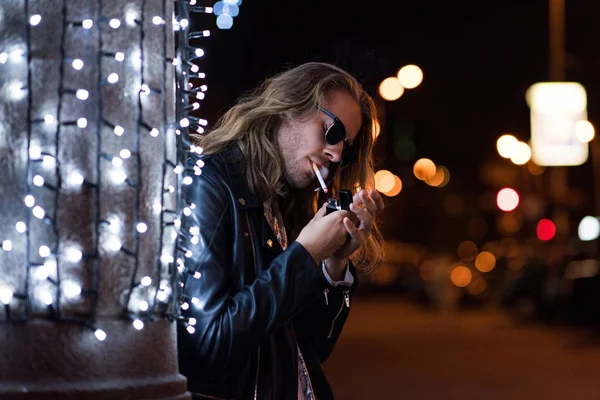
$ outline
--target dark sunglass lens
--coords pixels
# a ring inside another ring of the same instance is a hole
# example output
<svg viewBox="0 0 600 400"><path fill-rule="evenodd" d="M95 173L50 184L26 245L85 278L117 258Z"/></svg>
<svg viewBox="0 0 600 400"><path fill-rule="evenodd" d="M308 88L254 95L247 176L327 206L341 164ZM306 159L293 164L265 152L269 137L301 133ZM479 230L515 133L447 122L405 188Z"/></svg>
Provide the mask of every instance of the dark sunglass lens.
<svg viewBox="0 0 600 400"><path fill-rule="evenodd" d="M345 130L343 126L336 121L326 132L326 139L327 143L331 145L335 145L345 139Z"/></svg>

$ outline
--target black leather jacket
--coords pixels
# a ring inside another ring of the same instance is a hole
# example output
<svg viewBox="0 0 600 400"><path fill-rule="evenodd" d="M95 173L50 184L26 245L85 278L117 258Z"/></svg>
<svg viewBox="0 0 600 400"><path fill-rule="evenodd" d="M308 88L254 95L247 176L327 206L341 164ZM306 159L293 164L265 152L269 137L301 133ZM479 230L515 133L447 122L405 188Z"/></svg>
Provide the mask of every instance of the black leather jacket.
<svg viewBox="0 0 600 400"><path fill-rule="evenodd" d="M186 274L181 300L190 306L181 312L185 318L195 318L195 326L182 321L178 322L178 350L180 371L188 378L188 388L195 398L254 399L297 399L298 368L296 342L302 351L317 400L333 399L333 394L321 367L330 354L348 315L351 293L357 281L354 266L349 267L356 281L350 288L330 287L321 269L301 244L293 241L284 252L265 218L261 199L249 189L244 169L244 161L240 148L236 145L216 155L201 158L205 163L200 176L193 175L194 182L185 188L184 197L195 205L190 216L184 218L181 228L183 232L193 231L181 245L192 252L191 257L185 259ZM192 170L199 157L191 156L187 171Z"/></svg>

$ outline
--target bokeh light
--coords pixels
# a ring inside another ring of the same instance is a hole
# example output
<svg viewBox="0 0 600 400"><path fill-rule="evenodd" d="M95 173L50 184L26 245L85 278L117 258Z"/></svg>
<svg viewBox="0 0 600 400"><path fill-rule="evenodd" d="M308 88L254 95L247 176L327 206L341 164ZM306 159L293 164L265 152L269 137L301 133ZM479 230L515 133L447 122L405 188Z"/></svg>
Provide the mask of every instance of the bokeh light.
<svg viewBox="0 0 600 400"><path fill-rule="evenodd" d="M583 143L587 143L594 139L595 135L595 129L591 122L584 120L576 122L576 137Z"/></svg>
<svg viewBox="0 0 600 400"><path fill-rule="evenodd" d="M527 163L531 158L531 149L527 143L522 142L518 142L514 145L513 152L510 157L511 161L515 164L519 165L523 165Z"/></svg>
<svg viewBox="0 0 600 400"><path fill-rule="evenodd" d="M585 216L580 222L578 226L578 235L581 241L589 241L596 240L600 235L600 223L597 217L591 216Z"/></svg>
<svg viewBox="0 0 600 400"><path fill-rule="evenodd" d="M388 101L392 101L396 100L401 97L404 91L404 88L396 77L389 77L384 79L379 86L379 94L383 99Z"/></svg>
<svg viewBox="0 0 600 400"><path fill-rule="evenodd" d="M376 190L382 193L390 190L393 188L394 184L393 174L388 170L380 170L376 172L374 177Z"/></svg>
<svg viewBox="0 0 600 400"><path fill-rule="evenodd" d="M487 251L483 251L478 254L475 260L475 266L479 271L484 272L488 272L495 268L496 262L496 258L491 252Z"/></svg>
<svg viewBox="0 0 600 400"><path fill-rule="evenodd" d="M472 241L464 241L459 244L457 249L457 253L459 257L462 261L468 262L473 260L476 258L478 251L478 246Z"/></svg>
<svg viewBox="0 0 600 400"><path fill-rule="evenodd" d="M503 211L507 212L512 211L518 207L519 201L519 195L514 189L510 188L504 188L499 191L496 198L497 206Z"/></svg>
<svg viewBox="0 0 600 400"><path fill-rule="evenodd" d="M536 230L537 238L543 241L549 241L555 236L556 232L556 227L553 221L547 219L543 219L539 221Z"/></svg>
<svg viewBox="0 0 600 400"><path fill-rule="evenodd" d="M451 280L454 285L458 287L466 287L471 282L472 278L472 274L469 268L462 266L457 266L452 270L451 275Z"/></svg>
<svg viewBox="0 0 600 400"><path fill-rule="evenodd" d="M413 167L413 171L416 177L420 180L424 181L433 178L436 172L436 166L432 160L425 158L421 158L415 162Z"/></svg>
<svg viewBox="0 0 600 400"><path fill-rule="evenodd" d="M397 78L400 83L403 87L407 89L411 89L416 87L420 85L423 80L423 72L418 66L414 65L406 65L399 70L397 74Z"/></svg>
<svg viewBox="0 0 600 400"><path fill-rule="evenodd" d="M434 175L429 179L424 180L425 183L431 186L440 188L446 186L450 179L450 174L447 168L443 166L436 166L436 171Z"/></svg>
<svg viewBox="0 0 600 400"><path fill-rule="evenodd" d="M393 182L393 186L390 190L382 192L385 195L389 197L393 197L397 195L401 192L402 188L402 183L401 179L397 176L395 175L391 175L394 181ZM390 175L388 175L384 177L382 181L383 181L382 185L387 185L387 180L390 179Z"/></svg>
<svg viewBox="0 0 600 400"><path fill-rule="evenodd" d="M511 157L514 151L515 145L519 142L513 135L507 134L503 134L497 141L497 150L500 156L507 159Z"/></svg>

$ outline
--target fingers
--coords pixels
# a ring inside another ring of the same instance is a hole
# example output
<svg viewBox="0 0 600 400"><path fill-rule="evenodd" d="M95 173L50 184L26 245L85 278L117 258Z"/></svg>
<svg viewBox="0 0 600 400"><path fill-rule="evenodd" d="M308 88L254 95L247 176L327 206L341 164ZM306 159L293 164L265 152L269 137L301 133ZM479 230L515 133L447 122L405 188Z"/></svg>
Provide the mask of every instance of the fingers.
<svg viewBox="0 0 600 400"><path fill-rule="evenodd" d="M377 213L381 212L384 208L385 207L383 199L381 195L375 190L370 190L370 195L374 202L376 207L376 213Z"/></svg>
<svg viewBox="0 0 600 400"><path fill-rule="evenodd" d="M343 221L345 227L348 233L351 237L351 240L355 242L357 244L357 248L361 246L364 241L364 239L365 235L358 229L350 219L346 217Z"/></svg>
<svg viewBox="0 0 600 400"><path fill-rule="evenodd" d="M360 207L362 204L372 215L376 215L377 211L377 207L375 203L368 194L366 190L362 190L355 194L353 200L353 204Z"/></svg>
<svg viewBox="0 0 600 400"><path fill-rule="evenodd" d="M359 229L363 230L369 233L373 225L373 215L366 209L364 209L353 204L351 204L350 207L351 209L356 215L361 222Z"/></svg>

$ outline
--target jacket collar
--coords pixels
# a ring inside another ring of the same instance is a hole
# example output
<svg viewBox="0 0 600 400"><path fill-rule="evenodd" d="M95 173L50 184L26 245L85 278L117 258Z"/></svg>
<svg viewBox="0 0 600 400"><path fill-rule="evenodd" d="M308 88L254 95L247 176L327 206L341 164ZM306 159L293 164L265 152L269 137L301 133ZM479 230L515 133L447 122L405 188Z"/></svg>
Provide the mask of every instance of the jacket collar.
<svg viewBox="0 0 600 400"><path fill-rule="evenodd" d="M247 181L246 168L246 161L242 152L238 144L235 143L231 145L220 154L220 157L224 163L232 183L231 188L236 198L238 205L241 209L262 208L263 206L263 202L259 195L251 190Z"/></svg>

